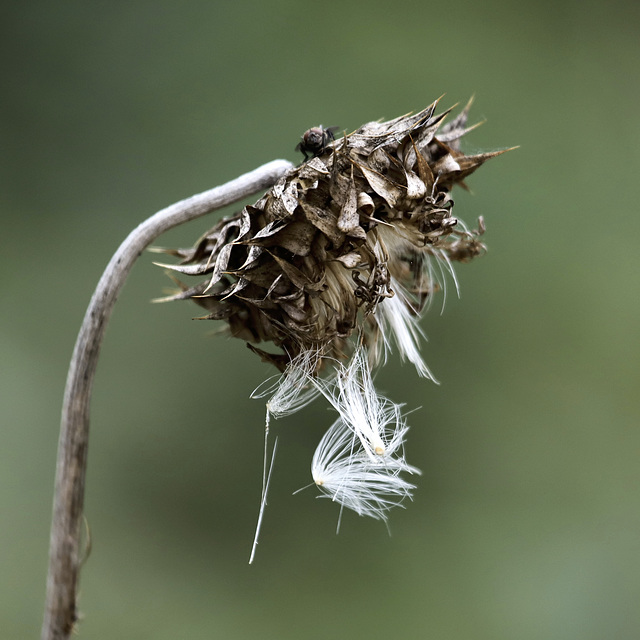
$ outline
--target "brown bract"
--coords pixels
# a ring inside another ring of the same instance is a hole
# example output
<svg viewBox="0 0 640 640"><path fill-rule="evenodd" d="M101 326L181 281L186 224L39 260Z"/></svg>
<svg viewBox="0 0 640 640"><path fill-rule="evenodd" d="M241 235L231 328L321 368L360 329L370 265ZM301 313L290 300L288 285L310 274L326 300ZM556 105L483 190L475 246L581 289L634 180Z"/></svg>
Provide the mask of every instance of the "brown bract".
<svg viewBox="0 0 640 640"><path fill-rule="evenodd" d="M180 274L201 278L193 287L179 281L180 292L162 300L191 299L209 312L203 318L226 321L233 335L248 342L251 349L282 370L301 351L316 350L325 357L342 358L351 351L349 338L353 335L373 348L382 328L374 311L382 300L395 295L394 286L402 286L410 296L412 311L419 313L439 286L431 262L468 261L486 249L478 238L484 230L483 221L472 231L453 216L452 186L460 184L483 163L503 151L466 156L460 149L460 138L474 127L466 127L469 105L449 123L443 123L447 112L435 115L437 101L422 111L386 122L372 122L328 144L321 153L291 170L254 205L218 223L190 249L164 251L181 259L178 265L160 265ZM281 353L269 353L253 345L271 341ZM371 355L381 350L370 348Z"/></svg>

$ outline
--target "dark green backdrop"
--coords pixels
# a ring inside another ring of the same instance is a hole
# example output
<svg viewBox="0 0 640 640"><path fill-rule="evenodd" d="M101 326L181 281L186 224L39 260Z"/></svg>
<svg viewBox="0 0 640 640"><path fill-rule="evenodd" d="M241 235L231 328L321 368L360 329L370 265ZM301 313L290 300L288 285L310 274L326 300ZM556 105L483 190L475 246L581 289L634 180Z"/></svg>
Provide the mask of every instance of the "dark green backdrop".
<svg viewBox="0 0 640 640"><path fill-rule="evenodd" d="M450 640L634 640L640 636L639 302L638 121L639 8L634 2L323 2L71 2L7 2L1 11L2 119L0 335L0 636L20 640L37 636L41 621L59 414L68 361L87 302L110 255L134 225L163 206L229 179L275 157L299 160L293 149L302 131L318 123L352 129L369 120L420 109L445 92L443 106L477 95L472 117L488 122L468 137L466 150L522 147L489 163L468 181L474 194L457 193L456 214L471 223L484 214L490 253L458 270L463 296L427 317L427 361L443 384L428 384L394 359L376 380L388 396L412 409L407 458L424 471L413 504L392 514L390 538L382 524L347 513L336 537L337 505L314 499L314 489L290 495L309 482L310 457L331 417L320 404L273 425L281 441L256 565L247 565L260 493L263 405L247 396L271 371L237 341L208 335L212 325L190 321L196 307L148 304L169 283L148 254L139 261L115 310L103 349L94 392L86 510L93 536L93 553L81 577L82 638L197 639L436 638ZM162 237L162 244L189 244L213 222L216 215Z"/></svg>

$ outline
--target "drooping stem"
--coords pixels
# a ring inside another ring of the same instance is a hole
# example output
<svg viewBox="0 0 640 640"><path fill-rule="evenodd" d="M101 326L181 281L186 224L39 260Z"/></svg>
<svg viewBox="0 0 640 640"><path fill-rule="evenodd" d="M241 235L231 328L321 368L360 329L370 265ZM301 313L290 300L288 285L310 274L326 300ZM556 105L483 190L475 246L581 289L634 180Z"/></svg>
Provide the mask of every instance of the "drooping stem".
<svg viewBox="0 0 640 640"><path fill-rule="evenodd" d="M70 635L77 618L76 593L79 574L81 526L84 496L88 445L90 404L92 385L104 332L117 297L136 259L163 232L270 187L293 166L287 160L275 160L227 183L174 204L156 213L133 230L112 257L99 282L87 309L75 346L69 369L64 396L58 450L45 610L41 640L66 640Z"/></svg>

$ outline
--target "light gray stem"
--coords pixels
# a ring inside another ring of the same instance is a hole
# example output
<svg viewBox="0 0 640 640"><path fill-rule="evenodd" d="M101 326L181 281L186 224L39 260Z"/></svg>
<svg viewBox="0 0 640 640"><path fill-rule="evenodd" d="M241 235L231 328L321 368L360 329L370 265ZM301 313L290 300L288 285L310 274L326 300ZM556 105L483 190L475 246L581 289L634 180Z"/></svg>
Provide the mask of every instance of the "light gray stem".
<svg viewBox="0 0 640 640"><path fill-rule="evenodd" d="M88 443L91 390L103 336L114 304L135 261L148 246L163 232L270 187L285 173L292 168L292 164L284 160L275 160L227 183L174 204L156 213L133 230L117 250L103 273L87 309L75 346L69 369L64 397L58 450L45 610L41 640L67 640L77 619L76 594L79 575L81 524L84 496Z"/></svg>

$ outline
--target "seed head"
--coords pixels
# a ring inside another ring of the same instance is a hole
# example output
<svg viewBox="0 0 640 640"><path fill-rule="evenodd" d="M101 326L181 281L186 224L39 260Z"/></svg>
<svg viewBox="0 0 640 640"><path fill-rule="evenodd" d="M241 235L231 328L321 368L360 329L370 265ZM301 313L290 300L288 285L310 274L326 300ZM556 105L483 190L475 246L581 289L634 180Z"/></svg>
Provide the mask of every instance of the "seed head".
<svg viewBox="0 0 640 640"><path fill-rule="evenodd" d="M315 127L306 132L297 148L304 153L305 161L278 181L259 201L217 224L190 249L160 250L182 259L178 265L160 265L177 273L200 278L194 286L178 282L181 291L162 300L190 299L208 311L201 319L224 320L231 334L246 341L250 349L282 372L276 382L267 381L254 392L254 397L267 397L266 435L270 418L291 414L323 394L339 415L321 441L312 460L312 476L323 495L362 515L386 520L388 510L408 498L415 487L400 475L420 473L405 461L404 440L408 428L400 406L376 393L371 372L395 345L403 359L412 363L421 376L436 380L420 354L419 344L423 334L417 321L440 289L444 303L448 278L459 288L452 263L467 262L483 253L484 220L479 219L477 229L470 229L453 214L452 187L460 184L483 163L503 151L468 155L460 150L460 139L474 127L466 127L470 103L448 124L443 123L448 111L436 115L437 101L422 111L385 122L371 122L336 140L333 128ZM266 502L268 479L266 448L260 523ZM264 350L260 343L271 343L276 349Z"/></svg>
<svg viewBox="0 0 640 640"><path fill-rule="evenodd" d="M385 122L372 122L337 140L325 135L316 155L288 173L255 204L218 223L190 249L168 252L181 258L179 265L161 265L180 274L202 278L195 286L181 285L181 291L166 300L191 299L209 312L202 318L227 321L231 334L246 341L253 351L282 370L300 354L310 351L323 354L316 366L320 370L326 358L341 360L351 352L349 338L357 331L375 366L384 352L375 343L391 331L403 357L415 364L422 376L432 377L418 354L416 343L420 332L414 320L440 286L437 270L450 269L452 261L467 261L484 251L479 230L469 230L454 215L450 190L498 152L468 155L459 150L459 139L469 130L466 126L469 105L448 124L442 124L448 111L435 116L437 102L420 112ZM268 342L280 350L267 352L255 345Z"/></svg>

